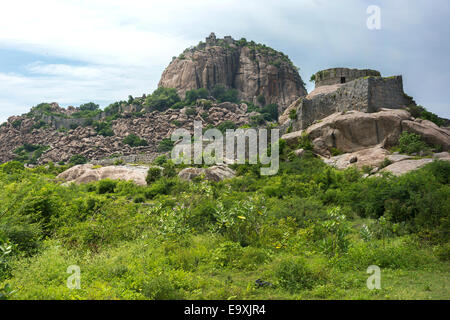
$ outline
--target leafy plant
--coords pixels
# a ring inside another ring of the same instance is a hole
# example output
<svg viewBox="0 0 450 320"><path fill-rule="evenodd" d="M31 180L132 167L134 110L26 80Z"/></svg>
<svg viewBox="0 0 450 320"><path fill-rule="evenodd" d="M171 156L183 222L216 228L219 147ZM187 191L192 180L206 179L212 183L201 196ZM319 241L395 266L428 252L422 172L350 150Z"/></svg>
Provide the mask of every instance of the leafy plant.
<svg viewBox="0 0 450 320"><path fill-rule="evenodd" d="M157 149L159 153L160 152L166 152L172 150L174 143L171 139L167 138L165 138L160 141L160 142Z"/></svg>
<svg viewBox="0 0 450 320"><path fill-rule="evenodd" d="M142 139L136 135L134 134L130 134L123 139L123 143L126 144L130 145L132 147L147 146L148 144L146 140Z"/></svg>
<svg viewBox="0 0 450 320"><path fill-rule="evenodd" d="M427 146L422 140L420 136L414 133L410 133L406 131L403 131L398 141L399 152L409 154L418 153L422 151L426 151L428 149Z"/></svg>
<svg viewBox="0 0 450 320"><path fill-rule="evenodd" d="M149 168L146 179L147 184L150 184L162 177L162 171L160 168L156 167L152 167L150 168Z"/></svg>

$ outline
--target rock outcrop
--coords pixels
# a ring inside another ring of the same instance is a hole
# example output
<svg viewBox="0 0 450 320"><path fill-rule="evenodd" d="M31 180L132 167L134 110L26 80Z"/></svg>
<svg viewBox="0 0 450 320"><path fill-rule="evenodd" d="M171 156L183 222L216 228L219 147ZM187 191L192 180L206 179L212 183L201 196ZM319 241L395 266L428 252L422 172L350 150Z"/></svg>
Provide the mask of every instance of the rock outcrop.
<svg viewBox="0 0 450 320"><path fill-rule="evenodd" d="M364 167L379 167L383 162L389 155L389 151L379 146L376 147L365 149L356 152L348 153L342 155L336 156L329 158L324 158L324 162L335 167L339 169L345 169L350 166L354 166L361 170Z"/></svg>
<svg viewBox="0 0 450 320"><path fill-rule="evenodd" d="M374 113L369 113L354 111L333 114L325 118L304 130L314 144L314 151L321 155L329 157L333 148L345 153L349 153L373 147L379 145L383 147L394 146L397 142L399 137L402 132L402 122L405 120L412 120L411 116L406 110L386 110ZM299 139L304 131L298 131L281 136L290 145L295 144Z"/></svg>
<svg viewBox="0 0 450 320"><path fill-rule="evenodd" d="M268 47L243 40L236 41L230 38L223 39L217 39L212 35L207 39L207 43L202 43L194 48L188 49L181 55L173 60L163 73L158 86L175 88L182 98L188 90L202 88L211 89L216 85L223 85L228 88L237 89L239 99L252 102L258 105L258 97L263 97L266 104L275 103L279 105L281 112L299 97L307 94L304 84L297 70L287 56Z"/></svg>
<svg viewBox="0 0 450 320"><path fill-rule="evenodd" d="M180 171L178 175L180 179L191 181L197 177L201 177L209 181L221 181L227 179L234 178L236 173L232 169L227 166L223 165L218 165L207 168L186 168Z"/></svg>
<svg viewBox="0 0 450 320"><path fill-rule="evenodd" d="M92 182L106 179L132 181L139 185L146 185L146 178L149 167L139 166L117 166L95 167L91 164L87 164L83 165L77 165L63 172L57 176L57 179L65 180L68 184L72 183L79 184Z"/></svg>

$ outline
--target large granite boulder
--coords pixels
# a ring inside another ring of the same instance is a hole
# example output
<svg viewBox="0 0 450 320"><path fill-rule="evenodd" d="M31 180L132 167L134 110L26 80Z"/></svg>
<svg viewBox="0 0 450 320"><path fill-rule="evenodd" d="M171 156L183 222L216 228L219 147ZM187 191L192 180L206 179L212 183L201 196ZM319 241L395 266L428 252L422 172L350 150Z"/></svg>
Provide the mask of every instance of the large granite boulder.
<svg viewBox="0 0 450 320"><path fill-rule="evenodd" d="M402 131L402 121L411 119L410 115L407 111L398 109L396 110L385 109L375 113L369 113L354 111L335 113L310 126L306 130L294 132L281 136L287 141L288 145L296 145L304 132L308 135L314 145L314 151L320 155L330 157L332 149L337 149L344 153L350 153L377 146L386 147L395 145Z"/></svg>
<svg viewBox="0 0 450 320"><path fill-rule="evenodd" d="M360 169L365 166L370 167L379 167L383 162L389 155L389 151L388 151L380 146L370 148L357 151L352 153L348 153L333 157L329 158L324 158L324 162L330 165L334 166L339 169L345 169L350 166L354 166Z"/></svg>
<svg viewBox="0 0 450 320"><path fill-rule="evenodd" d="M434 159L427 158L423 158L425 159L412 159L396 162L380 170L380 172L389 172L395 175L395 176L399 176L407 173L411 171L419 169L424 166L434 161L432 160Z"/></svg>
<svg viewBox="0 0 450 320"><path fill-rule="evenodd" d="M147 185L146 180L148 167L140 166L116 166L96 167L91 164L85 164L83 165L77 165L63 172L57 176L57 179L65 180L68 183L74 183L79 184L102 180L104 179L121 180L132 181L139 185Z"/></svg>
<svg viewBox="0 0 450 320"><path fill-rule="evenodd" d="M225 165L218 165L207 168L186 168L180 171L178 175L179 178L184 180L191 181L197 177L201 177L209 181L221 181L227 179L234 178L235 174L234 170Z"/></svg>
<svg viewBox="0 0 450 320"><path fill-rule="evenodd" d="M414 121L408 120L402 121L402 130L410 132L415 133L421 136L424 141L432 145L441 145L444 150L450 150L450 133L447 129L441 128L434 123L430 121L421 119L415 119Z"/></svg>

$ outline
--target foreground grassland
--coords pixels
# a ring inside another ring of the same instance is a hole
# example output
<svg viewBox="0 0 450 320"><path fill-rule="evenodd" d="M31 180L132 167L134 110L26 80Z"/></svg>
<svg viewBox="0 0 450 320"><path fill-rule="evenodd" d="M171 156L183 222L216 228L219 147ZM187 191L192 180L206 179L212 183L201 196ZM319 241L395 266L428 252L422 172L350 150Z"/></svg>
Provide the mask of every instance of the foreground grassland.
<svg viewBox="0 0 450 320"><path fill-rule="evenodd" d="M240 176L232 180L216 183L202 181L184 182L174 176L174 168L166 163L165 176L144 187L121 181L104 181L78 186L64 186L54 179L62 169L52 166L24 169L18 162L0 165L0 297L4 299L450 299L450 248L449 241L450 219L450 162L437 162L398 178L389 175L364 179L356 169L341 171L325 166L320 160L311 156L303 159L283 159L278 176L260 177L257 166L241 166L236 169ZM381 267L381 290L369 290L366 285L367 269L371 264ZM66 287L69 265L78 265L81 270L81 290L71 290ZM256 286L256 279L271 282L265 286Z"/></svg>

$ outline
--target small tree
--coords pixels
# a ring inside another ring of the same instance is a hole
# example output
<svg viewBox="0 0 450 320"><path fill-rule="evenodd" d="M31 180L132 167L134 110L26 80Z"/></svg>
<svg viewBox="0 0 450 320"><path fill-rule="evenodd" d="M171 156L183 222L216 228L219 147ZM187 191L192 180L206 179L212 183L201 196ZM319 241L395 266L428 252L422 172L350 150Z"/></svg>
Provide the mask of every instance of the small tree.
<svg viewBox="0 0 450 320"><path fill-rule="evenodd" d="M80 154L76 155L75 155L70 158L69 163L73 164L74 165L84 164L87 163L87 159L82 155L78 155Z"/></svg>
<svg viewBox="0 0 450 320"><path fill-rule="evenodd" d="M88 102L90 103L83 104L79 106L80 111L95 111L99 109L99 105L92 102Z"/></svg>
<svg viewBox="0 0 450 320"><path fill-rule="evenodd" d="M146 140L142 139L134 134L130 134L123 139L123 143L126 144L130 145L132 147L147 146L148 144Z"/></svg>
<svg viewBox="0 0 450 320"><path fill-rule="evenodd" d="M146 179L146 181L148 185L156 181L162 177L162 171L160 168L156 167L153 167L149 168Z"/></svg>

